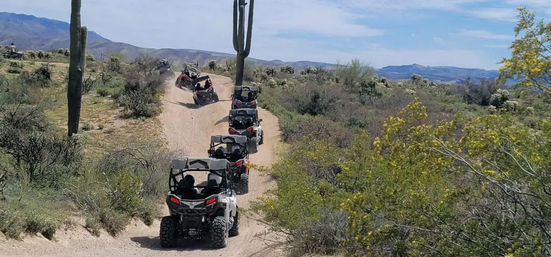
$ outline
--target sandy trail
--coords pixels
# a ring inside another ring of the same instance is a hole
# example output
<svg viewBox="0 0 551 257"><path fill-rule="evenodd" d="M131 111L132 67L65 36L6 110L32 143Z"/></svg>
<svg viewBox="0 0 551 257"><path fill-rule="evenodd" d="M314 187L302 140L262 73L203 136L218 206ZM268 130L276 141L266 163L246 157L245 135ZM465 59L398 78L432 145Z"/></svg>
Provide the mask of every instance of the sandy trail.
<svg viewBox="0 0 551 257"><path fill-rule="evenodd" d="M225 249L214 250L209 247L208 242L183 242L176 249L164 249L160 248L158 237L159 231L159 220L155 221L153 225L149 227L140 222L135 221L123 232L114 239L103 231L101 237L94 237L81 226L68 231L57 230L55 243L42 237L31 237L21 241L0 239L0 256L233 256L237 257L246 256L281 256L282 252L269 245L274 235L266 234L268 230L265 226L251 218L251 214L242 215L239 236L230 238ZM163 102L163 112L160 117L169 148L173 151L193 157L206 157L211 135L222 134L227 134L227 117L231 106L230 98L233 88L231 78L215 75L210 75L220 98L220 102L198 108L194 105L191 92L174 87L175 77L167 81L167 89ZM259 152L250 156L253 164L265 166L270 166L276 159L276 152L280 139L280 132L277 118L267 111L260 109L258 114L263 120L262 126L265 132L265 144L259 147ZM269 177L260 175L252 170L250 181L250 192L246 195L238 196L239 208L248 208L251 202L271 187L273 183ZM163 206L162 213L168 213L167 209Z"/></svg>

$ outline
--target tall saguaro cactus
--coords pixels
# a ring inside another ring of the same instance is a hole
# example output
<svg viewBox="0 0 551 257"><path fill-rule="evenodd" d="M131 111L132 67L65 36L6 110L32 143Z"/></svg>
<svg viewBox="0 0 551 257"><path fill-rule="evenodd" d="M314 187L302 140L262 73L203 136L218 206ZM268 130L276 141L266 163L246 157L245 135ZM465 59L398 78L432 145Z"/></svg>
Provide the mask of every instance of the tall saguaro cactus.
<svg viewBox="0 0 551 257"><path fill-rule="evenodd" d="M80 13L81 5L81 0L72 0L70 31L70 55L69 78L67 90L68 108L68 136L78 133L82 94L82 84L85 67L85 52L87 36L87 27L81 27L81 17Z"/></svg>
<svg viewBox="0 0 551 257"><path fill-rule="evenodd" d="M246 34L246 42L245 39L245 8L247 4L245 0L234 0L233 17L233 41L234 47L237 53L236 62L236 79L235 81L236 85L242 85L243 81L243 75L244 71L245 59L249 55L251 46L252 29L253 21L254 0L250 0L249 5L248 21Z"/></svg>

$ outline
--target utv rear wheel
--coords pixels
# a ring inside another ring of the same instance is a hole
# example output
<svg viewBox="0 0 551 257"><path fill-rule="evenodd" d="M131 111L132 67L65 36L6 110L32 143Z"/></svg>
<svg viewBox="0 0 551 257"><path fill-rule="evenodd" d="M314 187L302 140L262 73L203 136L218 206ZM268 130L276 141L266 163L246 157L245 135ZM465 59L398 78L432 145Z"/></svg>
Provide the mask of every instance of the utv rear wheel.
<svg viewBox="0 0 551 257"><path fill-rule="evenodd" d="M239 212L236 212L236 214L234 218L234 221L232 227L229 231L229 236L235 236L239 235Z"/></svg>
<svg viewBox="0 0 551 257"><path fill-rule="evenodd" d="M260 139L259 144L260 145L264 144L264 134L262 130Z"/></svg>
<svg viewBox="0 0 551 257"><path fill-rule="evenodd" d="M171 216L167 216L162 218L160 228L160 241L161 247L166 248L172 248L176 246L176 240L177 228L178 224L176 218Z"/></svg>
<svg viewBox="0 0 551 257"><path fill-rule="evenodd" d="M249 174L248 174L245 173L240 175L240 183L239 181L240 187L240 193L243 194L247 194L249 191Z"/></svg>
<svg viewBox="0 0 551 257"><path fill-rule="evenodd" d="M226 219L222 216L219 216L215 217L211 224L210 235L212 243L214 248L223 248L227 246L227 236L228 238L227 228L225 220Z"/></svg>

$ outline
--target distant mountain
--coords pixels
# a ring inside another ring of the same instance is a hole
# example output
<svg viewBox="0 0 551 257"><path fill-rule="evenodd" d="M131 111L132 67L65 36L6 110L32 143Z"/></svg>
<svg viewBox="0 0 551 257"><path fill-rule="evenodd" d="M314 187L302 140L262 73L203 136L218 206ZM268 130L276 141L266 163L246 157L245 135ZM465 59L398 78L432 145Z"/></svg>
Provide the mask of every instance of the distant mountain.
<svg viewBox="0 0 551 257"><path fill-rule="evenodd" d="M69 44L69 25L68 23L55 20L35 17L36 16L0 12L0 44L7 45L14 43L21 49L42 49L67 48ZM91 30L88 34L88 42L92 44L110 42L109 40L104 38Z"/></svg>
<svg viewBox="0 0 551 257"><path fill-rule="evenodd" d="M28 15L0 12L0 45L8 45L13 42L22 50L47 50L69 47L69 24L65 22ZM102 59L113 53L122 53L127 59L131 60L141 56L148 55L167 59L177 64L184 62L198 63L202 65L212 60L223 62L227 59L236 56L232 54L188 49L159 49L143 48L125 43L114 42L101 36L93 31L88 31L87 51L97 58ZM469 69L443 66L433 67L415 64L400 66L389 66L377 70L377 74L393 80L400 80L409 79L414 73L433 81L452 82L462 82L471 77L472 81L491 80L497 76L497 72L478 69ZM334 68L335 64L308 61L286 62L279 60L268 61L250 58L247 61L253 65L262 65L279 67L288 65L294 67L298 71L310 66L319 67L330 69Z"/></svg>
<svg viewBox="0 0 551 257"><path fill-rule="evenodd" d="M409 79L414 74L422 75L422 77L432 81L451 82L456 82L460 83L463 82L469 78L475 82L479 82L483 80L492 80L496 78L498 74L495 70L472 69L468 68L462 68L446 66L425 66L417 64L411 64L413 65L392 66L388 66L377 70L377 74L392 80L400 80Z"/></svg>
<svg viewBox="0 0 551 257"><path fill-rule="evenodd" d="M19 49L26 50L48 50L69 47L69 23L45 18L40 18L30 15L8 13L4 12L0 12L0 45L10 45L13 41ZM122 53L127 59L132 60L139 56L149 55L168 59L178 64L183 62L198 63L202 66L209 61L214 60L221 62L236 55L231 54L189 49L159 49L143 48L125 43L114 42L103 37L93 31L89 31L88 36L87 49L89 53L100 59L106 57L112 53ZM271 66L278 66L289 65L298 70L303 69L309 66L323 67L327 68L333 65L331 64L303 61L298 62L268 61L251 58L247 60L253 65L261 64Z"/></svg>

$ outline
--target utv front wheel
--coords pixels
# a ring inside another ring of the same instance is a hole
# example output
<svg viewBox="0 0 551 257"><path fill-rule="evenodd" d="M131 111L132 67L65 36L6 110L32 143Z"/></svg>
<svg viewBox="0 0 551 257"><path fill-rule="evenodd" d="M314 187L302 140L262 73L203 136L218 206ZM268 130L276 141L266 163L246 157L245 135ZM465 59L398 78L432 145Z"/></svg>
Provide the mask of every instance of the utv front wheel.
<svg viewBox="0 0 551 257"><path fill-rule="evenodd" d="M227 236L228 238L227 228L225 220L226 219L222 216L219 216L215 217L211 224L210 235L212 243L214 248L223 248L227 246Z"/></svg>
<svg viewBox="0 0 551 257"><path fill-rule="evenodd" d="M171 216L167 216L162 218L160 228L160 241L161 247L166 248L172 248L176 246L176 238L177 228L178 224L176 219Z"/></svg>
<svg viewBox="0 0 551 257"><path fill-rule="evenodd" d="M232 228L229 231L229 236L235 236L239 235L239 212L236 212L236 215L234 216L234 220Z"/></svg>
<svg viewBox="0 0 551 257"><path fill-rule="evenodd" d="M214 102L218 102L219 100L218 94L216 93L214 93L213 96L213 100Z"/></svg>

